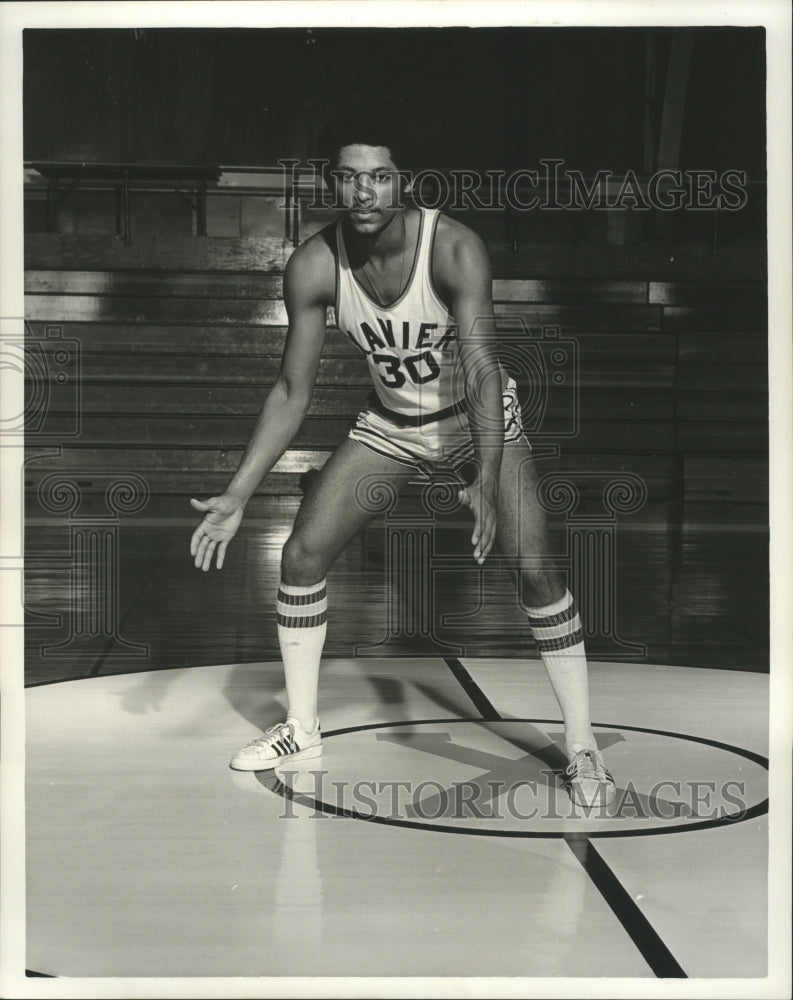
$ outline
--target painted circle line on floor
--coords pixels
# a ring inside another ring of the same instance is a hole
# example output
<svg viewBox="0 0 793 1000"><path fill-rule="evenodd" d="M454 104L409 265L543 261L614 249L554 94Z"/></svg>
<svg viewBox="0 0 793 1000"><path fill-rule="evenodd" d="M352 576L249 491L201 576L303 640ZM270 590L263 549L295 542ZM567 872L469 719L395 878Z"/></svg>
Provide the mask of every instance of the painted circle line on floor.
<svg viewBox="0 0 793 1000"><path fill-rule="evenodd" d="M614 774L618 791L610 807L574 806L561 782L563 729L560 720L514 719L498 721L447 718L372 724L324 733L323 757L255 775L263 786L285 797L283 817L295 816L294 805L310 806L316 819L343 818L438 832L507 837L561 837L579 834L593 837L638 836L686 832L734 824L767 813L767 760L749 750L697 736L620 724L593 725L606 765Z"/></svg>

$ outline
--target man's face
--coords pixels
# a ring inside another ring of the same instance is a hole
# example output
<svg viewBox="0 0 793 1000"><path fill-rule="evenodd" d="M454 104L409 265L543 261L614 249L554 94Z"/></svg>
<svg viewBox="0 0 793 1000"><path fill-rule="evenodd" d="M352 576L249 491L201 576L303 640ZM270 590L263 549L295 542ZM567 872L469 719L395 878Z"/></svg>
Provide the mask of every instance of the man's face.
<svg viewBox="0 0 793 1000"><path fill-rule="evenodd" d="M337 200L353 230L360 235L377 235L404 205L400 199L400 178L388 147L353 144L341 148L333 173L335 179Z"/></svg>

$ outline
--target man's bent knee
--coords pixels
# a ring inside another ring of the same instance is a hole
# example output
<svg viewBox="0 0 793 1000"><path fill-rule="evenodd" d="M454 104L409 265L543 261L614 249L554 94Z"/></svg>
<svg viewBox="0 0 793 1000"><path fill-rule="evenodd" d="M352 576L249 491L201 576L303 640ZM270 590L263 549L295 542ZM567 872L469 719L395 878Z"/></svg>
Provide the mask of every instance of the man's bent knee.
<svg viewBox="0 0 793 1000"><path fill-rule="evenodd" d="M523 569L520 574L519 593L519 601L524 611L528 608L544 607L559 601L565 592L565 586L558 572L548 570L531 570Z"/></svg>
<svg viewBox="0 0 793 1000"><path fill-rule="evenodd" d="M281 572L281 578L284 583L294 586L310 586L324 579L327 569L325 562L318 554L310 552L304 545L298 536L292 534L282 549Z"/></svg>

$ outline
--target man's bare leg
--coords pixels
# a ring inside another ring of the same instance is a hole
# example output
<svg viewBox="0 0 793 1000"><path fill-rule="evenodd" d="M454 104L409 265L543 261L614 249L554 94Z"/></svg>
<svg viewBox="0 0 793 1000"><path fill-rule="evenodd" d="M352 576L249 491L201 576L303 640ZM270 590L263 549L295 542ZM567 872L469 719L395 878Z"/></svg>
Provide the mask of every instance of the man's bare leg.
<svg viewBox="0 0 793 1000"><path fill-rule="evenodd" d="M598 749L591 727L588 670L580 620L572 597L557 572L543 566L540 560L549 553L546 517L536 498L536 476L530 451L525 443L519 441L505 445L501 464L496 535L498 548L504 554L517 559L516 582L521 606L528 615L530 628L537 643L564 720L566 752L575 772L593 767L599 777L584 790L588 802L592 794L600 802L613 797L613 781L602 783L599 762L587 755Z"/></svg>
<svg viewBox="0 0 793 1000"><path fill-rule="evenodd" d="M275 727L278 731L244 747L232 760L232 767L251 770L271 768L287 755L292 759L318 755L320 743L317 715L319 669L327 629L326 616L327 603L325 577L337 556L374 516L372 495L378 488L398 492L411 476L410 470L348 438L331 457L313 482L301 505L290 536L283 549L277 612L278 631L284 667L288 705L286 726Z"/></svg>

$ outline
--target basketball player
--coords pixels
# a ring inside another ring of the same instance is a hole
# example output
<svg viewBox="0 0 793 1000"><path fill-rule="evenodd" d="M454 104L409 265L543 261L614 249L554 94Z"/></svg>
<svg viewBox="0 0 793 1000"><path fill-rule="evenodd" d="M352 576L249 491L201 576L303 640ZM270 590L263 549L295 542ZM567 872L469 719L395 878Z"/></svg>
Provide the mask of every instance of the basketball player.
<svg viewBox="0 0 793 1000"><path fill-rule="evenodd" d="M396 102L366 100L339 112L323 132L341 217L293 251L282 283L289 324L279 376L266 399L239 466L223 495L190 503L205 515L191 538L191 553L197 568L222 567L227 547L240 525L247 501L293 440L309 407L325 336L327 308L335 307L337 324L365 354L375 391L372 400L308 489L283 552L276 614L288 699L287 718L233 755L231 768L256 771L321 754L321 738L317 709L319 665L326 633L326 574L337 556L373 516L359 500L361 482L385 482L398 491L418 469L451 468L460 471L460 498L473 514L473 558L481 565L493 548L521 559L515 585L563 715L568 766L564 778L573 800L586 805L608 803L616 787L600 756L590 724L587 667L580 620L573 599L556 573L535 566L547 550L546 524L536 499L530 446L523 433L516 389L495 358L490 264L484 243L469 228L437 212L408 205L411 129Z"/></svg>

